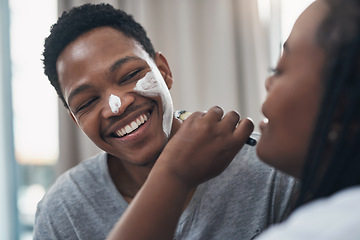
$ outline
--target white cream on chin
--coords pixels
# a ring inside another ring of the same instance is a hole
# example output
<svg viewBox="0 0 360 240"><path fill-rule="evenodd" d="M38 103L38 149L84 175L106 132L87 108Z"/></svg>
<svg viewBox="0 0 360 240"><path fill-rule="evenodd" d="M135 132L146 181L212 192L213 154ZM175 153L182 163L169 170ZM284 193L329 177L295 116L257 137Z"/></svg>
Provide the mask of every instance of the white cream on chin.
<svg viewBox="0 0 360 240"><path fill-rule="evenodd" d="M121 101L119 97L115 95L111 94L109 98L109 105L111 109L112 112L116 114L117 113L119 112L119 108L121 107Z"/></svg>
<svg viewBox="0 0 360 240"><path fill-rule="evenodd" d="M138 49L137 53L145 60L150 67L151 71L146 74L142 79L138 80L134 90L140 94L147 97L153 97L160 96L164 113L163 114L163 130L167 137L169 136L171 131L173 118L173 104L170 92L159 70L155 64L154 60L150 58L150 57L142 48L139 44L135 44L136 48Z"/></svg>

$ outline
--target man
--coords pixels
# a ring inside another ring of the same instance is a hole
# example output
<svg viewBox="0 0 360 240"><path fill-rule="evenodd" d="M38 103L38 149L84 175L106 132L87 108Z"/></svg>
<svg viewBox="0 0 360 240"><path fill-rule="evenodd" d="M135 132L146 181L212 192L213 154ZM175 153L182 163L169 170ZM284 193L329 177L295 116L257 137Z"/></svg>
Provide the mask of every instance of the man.
<svg viewBox="0 0 360 240"><path fill-rule="evenodd" d="M175 135L182 123L173 116L172 100L169 91L173 81L170 69L164 56L154 51L144 29L127 14L108 5L94 5L87 4L63 14L52 28L51 33L45 42L44 59L45 72L71 116L84 133L105 152L81 163L58 178L39 204L35 222L34 239L104 239L110 231L147 178L154 164L170 139ZM295 187L295 183L293 179L279 173L258 161L253 147L246 146L237 154L239 147L230 145L224 155L235 157L223 174L199 186L190 193L176 232L176 239L251 239L272 223L279 222L287 215ZM231 113L224 116L224 126L236 125L239 120L237 114ZM239 140L246 139L253 128L238 125L244 129ZM208 114L213 114L220 109L211 109ZM235 155L230 154L236 149Z"/></svg>

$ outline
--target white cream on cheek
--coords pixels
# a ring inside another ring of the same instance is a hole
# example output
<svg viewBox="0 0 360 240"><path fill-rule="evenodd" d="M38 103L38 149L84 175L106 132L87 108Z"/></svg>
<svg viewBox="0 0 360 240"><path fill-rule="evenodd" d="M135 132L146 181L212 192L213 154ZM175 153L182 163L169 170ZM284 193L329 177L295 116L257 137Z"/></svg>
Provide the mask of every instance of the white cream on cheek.
<svg viewBox="0 0 360 240"><path fill-rule="evenodd" d="M111 94L109 98L109 105L111 109L111 111L115 114L119 112L119 108L121 107L121 101L119 97L115 95Z"/></svg>
<svg viewBox="0 0 360 240"><path fill-rule="evenodd" d="M134 89L136 91L140 94L147 97L153 97L160 96L162 102L163 112L163 130L167 137L170 135L172 125L173 117L173 105L171 96L168 88L159 70L152 59L150 57L142 48L139 44L135 44L136 48L138 49L137 54L145 60L150 67L151 71L146 74L143 78L138 81Z"/></svg>
<svg viewBox="0 0 360 240"><path fill-rule="evenodd" d="M138 80L138 81L134 89L136 91L144 96L153 97L160 95L159 90L160 90L159 87L158 82L155 77L154 73L151 71L149 71L142 79Z"/></svg>

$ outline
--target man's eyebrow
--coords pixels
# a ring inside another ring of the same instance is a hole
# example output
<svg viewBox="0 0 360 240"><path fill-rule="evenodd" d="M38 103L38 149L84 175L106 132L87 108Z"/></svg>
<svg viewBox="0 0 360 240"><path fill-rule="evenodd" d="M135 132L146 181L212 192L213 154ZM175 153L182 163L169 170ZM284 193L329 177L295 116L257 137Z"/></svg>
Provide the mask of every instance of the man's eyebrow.
<svg viewBox="0 0 360 240"><path fill-rule="evenodd" d="M88 89L92 88L92 86L88 84L83 84L76 88L70 93L67 101L69 106L71 105L71 102L74 97L80 93Z"/></svg>
<svg viewBox="0 0 360 240"><path fill-rule="evenodd" d="M110 72L114 72L116 70L124 64L130 61L135 60L144 60L139 57L133 56L127 56L125 57L120 59L114 62L109 69Z"/></svg>

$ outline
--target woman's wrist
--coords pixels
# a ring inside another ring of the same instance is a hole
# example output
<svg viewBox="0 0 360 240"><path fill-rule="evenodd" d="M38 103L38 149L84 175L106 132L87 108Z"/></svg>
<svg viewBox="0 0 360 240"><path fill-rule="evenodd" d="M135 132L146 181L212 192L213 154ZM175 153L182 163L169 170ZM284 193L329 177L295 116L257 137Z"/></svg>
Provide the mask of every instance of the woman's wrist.
<svg viewBox="0 0 360 240"><path fill-rule="evenodd" d="M195 184L194 184L190 182L185 179L184 174L185 169L179 168L179 166L176 166L175 159L167 158L165 157L167 156L161 156L155 164L148 177L148 179L154 178L158 179L161 183L161 184L168 185L168 188L172 188L174 189L176 188L178 192L186 193L190 191L191 189L195 187Z"/></svg>

